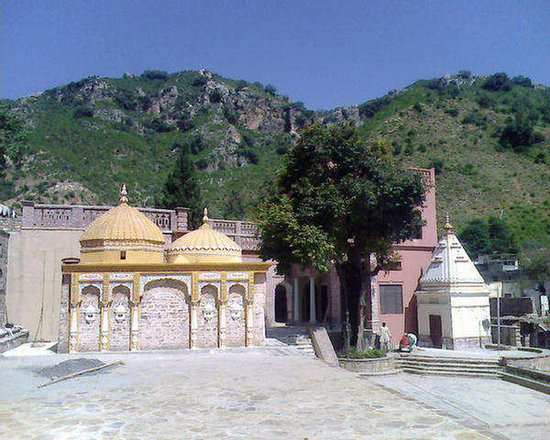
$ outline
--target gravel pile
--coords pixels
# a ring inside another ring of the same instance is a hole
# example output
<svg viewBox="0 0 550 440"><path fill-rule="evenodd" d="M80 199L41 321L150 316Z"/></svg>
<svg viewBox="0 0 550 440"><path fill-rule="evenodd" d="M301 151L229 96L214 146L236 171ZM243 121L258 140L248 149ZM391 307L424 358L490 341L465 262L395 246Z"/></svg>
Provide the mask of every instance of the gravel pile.
<svg viewBox="0 0 550 440"><path fill-rule="evenodd" d="M38 371L37 374L50 378L55 377L57 378L88 369L104 365L105 363L97 359L76 358L64 361L56 365L44 368ZM96 372L88 373L89 374L101 373L101 370Z"/></svg>

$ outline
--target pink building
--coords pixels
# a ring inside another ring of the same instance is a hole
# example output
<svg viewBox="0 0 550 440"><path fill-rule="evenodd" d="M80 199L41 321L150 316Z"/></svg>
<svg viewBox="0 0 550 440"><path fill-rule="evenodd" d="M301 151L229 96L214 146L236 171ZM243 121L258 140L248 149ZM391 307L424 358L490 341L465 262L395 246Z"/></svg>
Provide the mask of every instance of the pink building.
<svg viewBox="0 0 550 440"><path fill-rule="evenodd" d="M437 229L435 187L435 174L433 169L416 169L429 187L425 203L420 212L425 223L417 238L396 245L396 249L401 257L400 269L379 273L373 284L373 328L376 333L379 326L384 321L391 330L393 343L397 344L404 332L418 333L416 298L414 292L425 269L429 264L432 253L437 243ZM339 331L345 319L342 315L339 279L334 268L327 273L320 273L313 269L294 266L289 276L285 277L278 285L274 285L273 310L269 310L269 300L267 314L268 325L278 322L285 322L291 324L325 324L330 330Z"/></svg>

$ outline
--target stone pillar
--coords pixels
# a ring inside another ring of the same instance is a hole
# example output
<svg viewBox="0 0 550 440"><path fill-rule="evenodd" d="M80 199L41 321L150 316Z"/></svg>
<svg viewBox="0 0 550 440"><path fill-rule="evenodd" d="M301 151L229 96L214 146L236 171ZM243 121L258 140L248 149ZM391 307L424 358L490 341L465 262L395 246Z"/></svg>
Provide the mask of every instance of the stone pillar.
<svg viewBox="0 0 550 440"><path fill-rule="evenodd" d="M315 280L313 276L310 276L309 278L310 298L310 323L314 323L317 321L316 316L316 297L315 284Z"/></svg>
<svg viewBox="0 0 550 440"><path fill-rule="evenodd" d="M218 322L218 329L219 333L218 344L219 348L225 348L226 344L226 317L227 301L222 299L219 303Z"/></svg>
<svg viewBox="0 0 550 440"><path fill-rule="evenodd" d="M294 297L294 320L297 324L300 320L300 312L299 308L300 302L299 282L298 277L294 277L294 287L293 291Z"/></svg>
<svg viewBox="0 0 550 440"><path fill-rule="evenodd" d="M130 302L131 313L130 328L130 351L139 351L139 302L132 299Z"/></svg>
<svg viewBox="0 0 550 440"><path fill-rule="evenodd" d="M69 295L69 309L70 307L69 316L69 345L68 349L69 353L76 353L78 350L78 315L80 307L81 302L79 299L79 293L78 274L71 274L70 290Z"/></svg>
<svg viewBox="0 0 550 440"><path fill-rule="evenodd" d="M103 274L103 286L101 296L99 303L100 309L100 325L99 348L100 352L104 352L109 350L109 338L110 334L109 323L109 312L111 304L111 300L110 287L108 276L107 274Z"/></svg>
<svg viewBox="0 0 550 440"><path fill-rule="evenodd" d="M198 319L199 301L193 299L191 300L190 315L190 337L189 339L190 349L196 348L198 344Z"/></svg>
<svg viewBox="0 0 550 440"><path fill-rule="evenodd" d="M253 298L248 297L246 301L246 317L245 324L246 328L245 335L245 346L249 346L253 345L254 339L254 305Z"/></svg>
<svg viewBox="0 0 550 440"><path fill-rule="evenodd" d="M130 342L130 351L139 351L139 306L141 298L141 279L139 274L135 274L134 277L132 297L130 301Z"/></svg>
<svg viewBox="0 0 550 440"><path fill-rule="evenodd" d="M189 208L176 207L175 212L176 210L176 232L184 232L189 230L188 219Z"/></svg>

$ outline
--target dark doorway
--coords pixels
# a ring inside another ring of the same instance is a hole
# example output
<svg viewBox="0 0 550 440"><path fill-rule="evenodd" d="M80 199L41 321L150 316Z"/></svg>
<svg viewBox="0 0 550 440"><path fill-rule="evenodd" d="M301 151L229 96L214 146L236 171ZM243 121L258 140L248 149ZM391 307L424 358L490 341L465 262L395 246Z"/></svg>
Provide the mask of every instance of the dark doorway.
<svg viewBox="0 0 550 440"><path fill-rule="evenodd" d="M442 323L440 315L429 315L430 336L434 347L437 348L442 348Z"/></svg>
<svg viewBox="0 0 550 440"><path fill-rule="evenodd" d="M301 313L301 320L304 322L308 322L310 319L310 289L309 285L307 285L303 287L301 299L301 306L302 304Z"/></svg>
<svg viewBox="0 0 550 440"><path fill-rule="evenodd" d="M328 318L328 285L322 285L316 294L316 317L318 322L327 322Z"/></svg>
<svg viewBox="0 0 550 440"><path fill-rule="evenodd" d="M283 323L287 321L287 295L286 288L282 285L278 285L275 290L275 322Z"/></svg>

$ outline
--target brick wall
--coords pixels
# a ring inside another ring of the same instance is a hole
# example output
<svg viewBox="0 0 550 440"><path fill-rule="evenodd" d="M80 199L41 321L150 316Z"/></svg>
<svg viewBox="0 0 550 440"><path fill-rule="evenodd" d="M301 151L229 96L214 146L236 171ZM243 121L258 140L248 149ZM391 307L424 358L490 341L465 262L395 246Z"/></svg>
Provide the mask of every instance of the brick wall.
<svg viewBox="0 0 550 440"><path fill-rule="evenodd" d="M128 351L130 347L130 322L131 318L130 299L130 289L125 286L117 286L112 290L111 297L111 306L109 311L110 327L110 350L115 351Z"/></svg>
<svg viewBox="0 0 550 440"><path fill-rule="evenodd" d="M182 284L171 280L163 280L150 283L146 288L140 306L140 349L149 350L162 348L166 349L189 348L189 298Z"/></svg>
<svg viewBox="0 0 550 440"><path fill-rule="evenodd" d="M80 310L78 314L78 322L79 342L78 347L79 351L99 351L99 330L100 326L99 303L99 297L100 293L99 289L93 286L87 286L82 290L81 299L82 300ZM85 319L88 314L90 315L90 319Z"/></svg>
<svg viewBox="0 0 550 440"><path fill-rule="evenodd" d="M216 288L210 284L201 289L201 295L200 306L198 316L198 343L199 347L218 347L218 303L217 299L218 293Z"/></svg>
<svg viewBox="0 0 550 440"><path fill-rule="evenodd" d="M6 290L7 270L8 256L8 248L9 234L8 234L0 230L0 328L4 327L6 323L6 304L5 300Z"/></svg>
<svg viewBox="0 0 550 440"><path fill-rule="evenodd" d="M233 285L229 291L226 315L226 346L245 346L245 300L245 291L243 287L238 285Z"/></svg>
<svg viewBox="0 0 550 440"><path fill-rule="evenodd" d="M254 345L259 345L265 340L265 324L264 313L266 293L266 274L255 274L253 287L254 291Z"/></svg>

